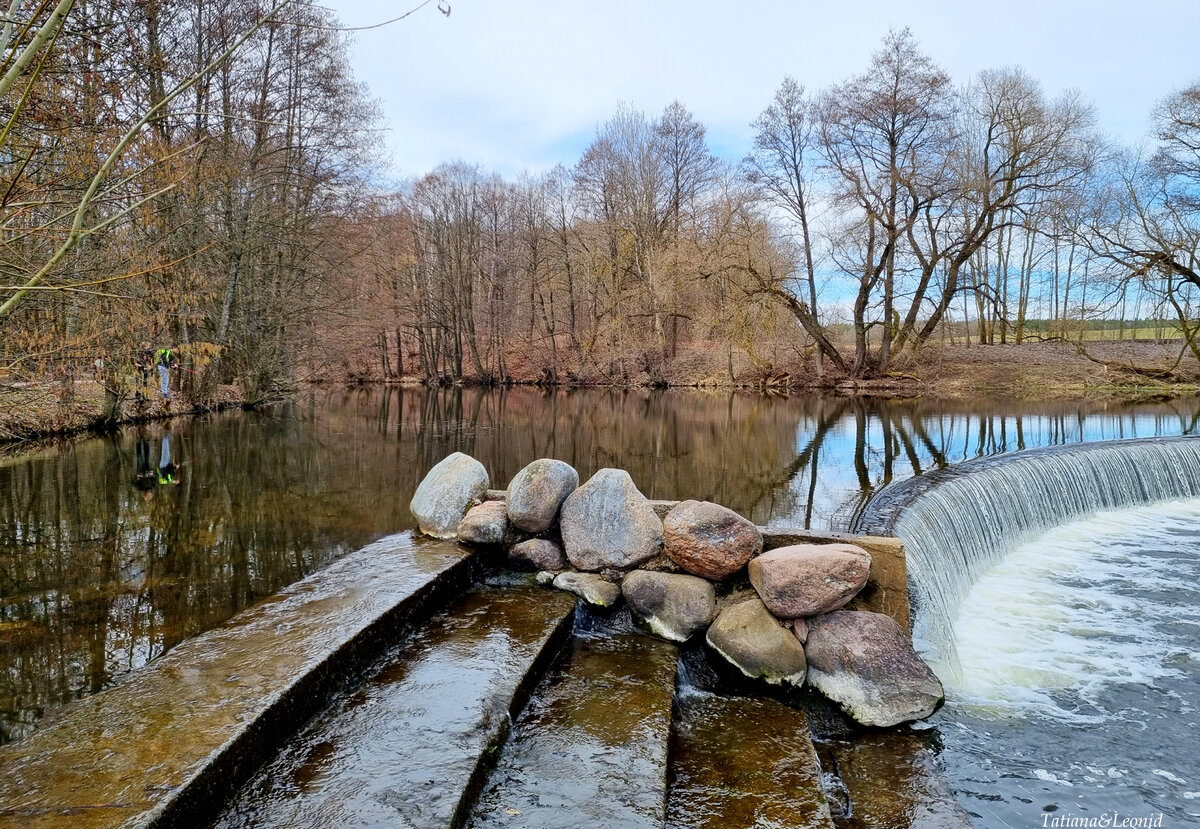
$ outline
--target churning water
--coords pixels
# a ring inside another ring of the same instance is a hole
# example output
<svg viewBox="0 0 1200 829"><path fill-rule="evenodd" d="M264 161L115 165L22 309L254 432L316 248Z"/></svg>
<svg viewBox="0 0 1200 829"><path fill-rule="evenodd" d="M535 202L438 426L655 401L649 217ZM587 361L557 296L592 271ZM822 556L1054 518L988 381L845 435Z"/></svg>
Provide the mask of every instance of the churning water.
<svg viewBox="0 0 1200 829"><path fill-rule="evenodd" d="M956 672L934 665L947 680L948 706L939 723L946 742L944 758L955 790L984 827L1042 825L1039 816L1048 806L1080 817L1117 813L1131 817L1164 815L1163 826L1200 826L1200 498L1104 512L1060 526L1024 543L984 573L969 591L952 632L960 662Z"/></svg>
<svg viewBox="0 0 1200 829"><path fill-rule="evenodd" d="M904 540L915 612L914 638L920 650L938 660L951 675L959 670L953 627L969 591L986 571L1009 555L1017 545L1065 521L1102 510L1200 495L1200 438L1187 437L1069 445L968 462L891 487L873 500L857 525L863 530L894 535Z"/></svg>
<svg viewBox="0 0 1200 829"><path fill-rule="evenodd" d="M1152 820L1162 813L1164 826L1200 826L1200 515L1200 440L1173 439L1062 448L965 465L955 472L886 494L861 522L892 526L907 545L920 645L947 686L948 704L935 721L944 740L946 773L960 798L982 827L1041 826L1051 817L1112 817Z"/></svg>

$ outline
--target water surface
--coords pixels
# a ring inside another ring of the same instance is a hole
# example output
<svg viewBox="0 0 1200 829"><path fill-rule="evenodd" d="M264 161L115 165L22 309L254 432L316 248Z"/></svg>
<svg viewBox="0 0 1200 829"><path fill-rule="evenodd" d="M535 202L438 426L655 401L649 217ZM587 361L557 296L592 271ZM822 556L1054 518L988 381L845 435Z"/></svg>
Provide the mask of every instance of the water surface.
<svg viewBox="0 0 1200 829"><path fill-rule="evenodd" d="M529 460L550 455L571 462L585 478L601 466L623 466L650 498L703 498L725 504L761 524L844 529L868 497L889 482L979 456L1060 443L1195 432L1200 415L1200 400L1147 403L872 400L699 391L338 389L316 392L296 404L266 413L241 413L129 428L116 435L61 443L34 453L0 459L0 742L21 737L46 713L110 685L124 674L350 550L413 525L406 504L427 468L455 449L480 458L500 488Z"/></svg>
<svg viewBox="0 0 1200 829"><path fill-rule="evenodd" d="M959 663L932 666L947 683L947 707L934 719L943 733L947 774L963 803L978 816L981 829L1041 825L1044 814L1091 819L1114 813L1130 818L1163 818L1162 826L1200 825L1200 566L1200 498L1102 512L1055 528L1021 545L980 577L964 601L953 631Z"/></svg>

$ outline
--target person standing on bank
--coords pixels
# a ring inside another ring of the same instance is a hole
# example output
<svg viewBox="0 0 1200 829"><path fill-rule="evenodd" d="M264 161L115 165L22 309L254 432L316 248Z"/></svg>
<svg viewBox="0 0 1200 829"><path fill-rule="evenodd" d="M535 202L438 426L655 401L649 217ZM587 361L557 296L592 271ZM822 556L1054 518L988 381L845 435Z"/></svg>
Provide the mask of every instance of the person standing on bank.
<svg viewBox="0 0 1200 829"><path fill-rule="evenodd" d="M158 348L155 354L155 362L161 381L161 391L164 401L171 401L169 382L170 384L170 370L178 367L178 363L175 359L173 352L169 347Z"/></svg>

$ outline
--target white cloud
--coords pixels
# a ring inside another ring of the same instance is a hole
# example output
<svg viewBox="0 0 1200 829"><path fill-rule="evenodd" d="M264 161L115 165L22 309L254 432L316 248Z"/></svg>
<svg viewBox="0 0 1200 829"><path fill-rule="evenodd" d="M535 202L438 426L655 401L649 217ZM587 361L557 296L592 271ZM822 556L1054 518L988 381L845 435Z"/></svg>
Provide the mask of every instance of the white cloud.
<svg viewBox="0 0 1200 829"><path fill-rule="evenodd" d="M1005 3L829 2L774 0L739 3L704 0L558 0L449 0L453 14L444 18L432 3L402 22L357 34L352 56L356 73L383 105L389 145L400 175L418 175L442 161L458 158L506 173L573 162L595 127L624 100L653 114L677 97L707 126L717 148L736 158L748 148L749 123L766 104L786 73L814 90L861 72L888 27L910 27L928 53L959 82L988 67L1021 64L1052 93L1074 87L1096 104L1100 128L1130 142L1146 134L1151 106L1170 91L1200 78L1191 40L1200 28L1200 4L1192 0L1011 0ZM347 26L363 26L393 17L417 0L325 0Z"/></svg>

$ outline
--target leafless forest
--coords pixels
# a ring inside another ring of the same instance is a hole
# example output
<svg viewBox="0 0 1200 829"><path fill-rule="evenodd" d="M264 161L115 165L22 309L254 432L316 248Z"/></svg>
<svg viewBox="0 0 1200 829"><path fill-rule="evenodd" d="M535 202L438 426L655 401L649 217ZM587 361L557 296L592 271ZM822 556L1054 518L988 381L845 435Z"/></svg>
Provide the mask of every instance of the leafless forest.
<svg viewBox="0 0 1200 829"><path fill-rule="evenodd" d="M348 69L348 39L328 12L301 0L11 0L0 31L0 384L10 388L96 380L113 412L133 393L132 358L143 341L176 348L194 400L234 385L244 401L264 400L307 379L408 379L434 383L827 384L899 373L946 345L1061 341L1086 353L1095 339L1171 339L1179 359L1126 369L1159 378L1193 377L1200 361L1200 83L1146 106L1154 128L1140 148L1117 146L1100 135L1089 103L1076 93L1050 94L1020 68L994 68L971 78L950 78L908 30L889 33L855 76L829 89L806 89L802 79L785 78L752 119L753 140L740 159L718 158L707 144L705 126L679 101L654 114L618 106L574 164L506 179L464 161L450 160L416 180L394 183L379 157L377 112Z"/></svg>

